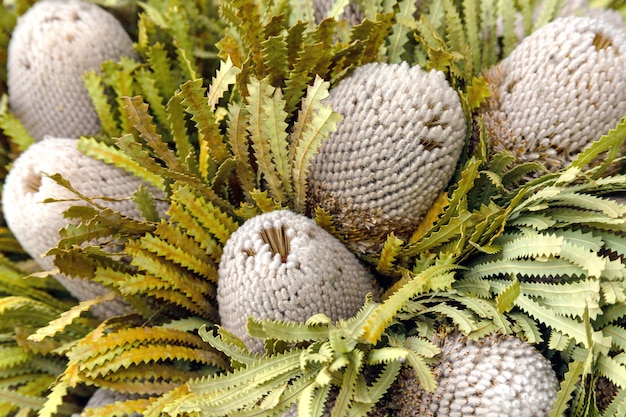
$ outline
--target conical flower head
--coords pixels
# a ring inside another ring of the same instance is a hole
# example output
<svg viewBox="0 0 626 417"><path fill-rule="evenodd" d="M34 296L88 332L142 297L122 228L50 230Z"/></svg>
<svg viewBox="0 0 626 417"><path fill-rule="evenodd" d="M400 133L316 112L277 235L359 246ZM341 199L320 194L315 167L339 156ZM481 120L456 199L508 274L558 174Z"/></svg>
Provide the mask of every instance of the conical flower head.
<svg viewBox="0 0 626 417"><path fill-rule="evenodd" d="M545 25L523 40L509 56L487 72L486 77L491 86L492 94L484 110L485 126L493 144L493 151L510 150L520 162L538 161L545 164L549 170L555 171L567 165L580 151L614 127L626 113L626 45L626 33L605 20L585 17L563 17Z"/></svg>
<svg viewBox="0 0 626 417"><path fill-rule="evenodd" d="M459 417L495 416L502 417L546 417L551 409L559 388L558 381L549 361L532 346L513 336L506 337L493 335L474 342L459 334L454 334L439 340L441 350L440 359L433 369L438 384L434 393L420 388L416 374L410 367L404 368L390 392L392 402L386 407L396 410L393 415L399 417L432 417L436 416Z"/></svg>
<svg viewBox="0 0 626 417"><path fill-rule="evenodd" d="M42 141L33 144L15 160L6 178L2 194L3 212L8 226L27 253L45 270L53 269L53 259L49 257L40 257L59 242L59 230L68 225L68 219L64 218L63 212L72 206L87 204L79 201L67 201L48 203L42 203L45 199L76 200L76 194L56 183L49 175L60 174L71 183L74 188L88 197L96 197L97 202L130 217L141 218L141 213L131 198L141 185L147 186L141 179L120 169L89 157L77 150L75 139L45 137ZM59 275L58 278L74 296L81 300L90 299L109 292L98 284ZM163 194L153 187L149 187L155 198L164 198ZM161 213L166 212L166 205L163 201L158 208ZM99 200L99 196L104 196L118 200Z"/></svg>
<svg viewBox="0 0 626 417"><path fill-rule="evenodd" d="M443 73L436 71L427 72L418 67L410 67L406 64L372 63L358 68L331 90L329 101L333 109L344 116L338 127L322 145L311 166L309 178L309 205L313 208L319 206L330 212L336 221L339 232L345 236L351 249L362 252L376 251L391 230L399 237L411 233L437 197L446 187L454 171L466 137L466 123L459 97L446 80Z"/></svg>
<svg viewBox="0 0 626 417"><path fill-rule="evenodd" d="M19 118L34 139L40 140L46 135L61 137L76 137L96 134L100 127L100 122L83 81L83 76L87 70L99 70L102 63L108 60L117 60L124 56L134 56L132 41L120 23L109 13L94 4L73 1L43 1L35 3L18 21L9 43L7 64L8 74L7 82L11 112Z"/></svg>
<svg viewBox="0 0 626 417"><path fill-rule="evenodd" d="M241 338L251 350L259 352L263 350L262 341L249 336L247 330L248 317L294 322L303 322L315 314L322 313L335 320L351 317L363 306L367 294L375 292L374 279L352 254L336 239L310 219L286 210L280 210L253 217L245 222L226 242L219 266L219 277L217 295L221 325Z"/></svg>

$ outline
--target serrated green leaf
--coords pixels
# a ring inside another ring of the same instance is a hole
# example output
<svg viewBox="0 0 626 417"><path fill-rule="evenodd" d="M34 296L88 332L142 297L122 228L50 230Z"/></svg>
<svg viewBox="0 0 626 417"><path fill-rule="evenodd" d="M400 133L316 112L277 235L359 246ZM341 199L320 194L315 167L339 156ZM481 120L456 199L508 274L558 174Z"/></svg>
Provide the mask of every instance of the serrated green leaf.
<svg viewBox="0 0 626 417"><path fill-rule="evenodd" d="M52 337L62 331L81 315L95 305L113 300L115 298L114 293L110 293L90 300L83 301L69 310L65 312L58 318L50 322L47 326L40 328L34 333L28 337L29 340L37 342L42 342L45 338Z"/></svg>
<svg viewBox="0 0 626 417"><path fill-rule="evenodd" d="M102 130L111 137L116 137L120 135L119 125L114 112L109 102L109 98L104 91L102 76L93 71L89 71L84 74L83 79L86 88L91 98L95 111L99 118Z"/></svg>
<svg viewBox="0 0 626 417"><path fill-rule="evenodd" d="M497 295L496 300L496 304L499 314L510 311L514 304L516 299L520 293L520 282L516 279L514 279L513 282Z"/></svg>
<svg viewBox="0 0 626 417"><path fill-rule="evenodd" d="M208 175L211 171L211 166L210 159L219 164L229 157L230 154L220 132L219 125L212 110L207 101L206 90L203 86L203 80L199 78L186 82L180 86L180 91L176 94L181 97L183 106L185 106L186 112L190 114L198 132L198 140L200 145L199 166L200 171L204 178L208 180Z"/></svg>
<svg viewBox="0 0 626 417"><path fill-rule="evenodd" d="M290 155L292 162L292 173L294 188L294 209L298 212L303 212L306 205L307 181L309 168L313 158L322 142L334 130L342 118L338 113L333 112L330 107L320 102L328 96L329 83L324 81L318 76L312 85L308 88L306 96L302 102L302 106L289 138L291 144Z"/></svg>
<svg viewBox="0 0 626 417"><path fill-rule="evenodd" d="M241 73L241 70L233 64L230 55L226 61L221 61L219 69L216 74L212 79L210 87L209 87L207 99L209 107L213 110L228 89L235 83L237 75Z"/></svg>
<svg viewBox="0 0 626 417"><path fill-rule="evenodd" d="M402 60L402 55L404 52L404 46L408 43L410 31L415 30L417 26L413 17L417 9L416 2L411 0L402 0L398 2L398 10L395 14L396 23L392 26L392 34L388 37L387 41L389 44L387 51L388 62L394 64L400 63Z"/></svg>
<svg viewBox="0 0 626 417"><path fill-rule="evenodd" d="M404 242L400 239L395 236L392 232L387 238L383 246L376 268L377 271L385 275L390 275L393 269L393 265L401 249Z"/></svg>
<svg viewBox="0 0 626 417"><path fill-rule="evenodd" d="M544 307L533 301L529 298L522 294L516 299L516 305L536 320L575 339L579 343L583 344L583 346L587 346L587 336L584 324L569 318L558 316L548 308Z"/></svg>
<svg viewBox="0 0 626 417"><path fill-rule="evenodd" d="M272 97L276 89L269 85L268 79L258 80L253 78L248 85L248 93L246 110L249 115L249 122L248 131L249 131L256 162L258 166L258 180L263 179L267 184L267 188L273 197L282 203L287 201L287 196L282 186L282 179L275 164L273 158L271 141L265 136L266 132L265 121L268 116L266 102L272 102Z"/></svg>
<svg viewBox="0 0 626 417"><path fill-rule="evenodd" d="M561 381L559 391L548 416L549 417L565 417L569 407L573 392L576 390L583 372L584 363L579 361L575 360L568 364L568 370Z"/></svg>
<svg viewBox="0 0 626 417"><path fill-rule="evenodd" d="M266 319L264 320L257 320L251 317L248 320L248 333L253 337L266 338L274 338L282 341L293 342L315 341L322 340L328 337L329 327L324 325L289 322L283 322Z"/></svg>

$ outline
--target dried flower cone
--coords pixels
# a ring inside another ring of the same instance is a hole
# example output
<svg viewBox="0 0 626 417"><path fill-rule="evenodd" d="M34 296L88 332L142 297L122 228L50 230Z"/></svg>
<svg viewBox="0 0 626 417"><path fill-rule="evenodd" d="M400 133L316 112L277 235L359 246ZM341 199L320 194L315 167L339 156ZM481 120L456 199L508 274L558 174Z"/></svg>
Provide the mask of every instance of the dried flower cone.
<svg viewBox="0 0 626 417"><path fill-rule="evenodd" d="M248 335L247 322L249 316L259 319L270 319L291 322L303 322L315 314L323 313L335 320L351 317L362 307L367 293L375 293L374 278L342 244L310 219L286 210L264 213L247 221L227 240L220 263L217 297L221 325L241 338L250 350L263 352L263 342Z"/></svg>
<svg viewBox="0 0 626 417"><path fill-rule="evenodd" d="M59 231L69 223L63 216L63 212L74 205L87 205L80 201L68 201L49 203L42 203L47 199L76 199L76 195L47 176L59 173L66 179L80 192L89 197L104 196L121 200L115 201L106 201L95 198L97 202L130 217L141 218L141 214L133 200L129 199L143 182L138 178L123 170L86 156L76 149L76 139L46 137L45 139L32 145L15 160L5 182L2 195L3 210L8 226L23 247L29 254L45 270L54 269L53 258L41 256L57 244L59 239ZM60 275L56 277L78 300L86 300L110 291L96 283ZM94 314L102 318L129 312L129 306L120 302L116 302L94 306ZM151 188L155 197L163 197L159 190ZM167 210L164 201L158 209L162 214Z"/></svg>
<svg viewBox="0 0 626 417"><path fill-rule="evenodd" d="M529 162L542 162L552 172L567 166L587 145L598 139L616 125L626 113L626 73L622 69L626 67L626 33L604 20L581 17L566 17L557 19L541 28L522 41L510 55L485 74L493 95L479 114L484 115L486 129L492 141L493 153L508 149L514 154L518 163Z"/></svg>
<svg viewBox="0 0 626 417"><path fill-rule="evenodd" d="M102 63L108 60L117 60L124 56L134 56L132 41L120 23L109 13L95 5L76 1L43 1L35 4L19 19L9 44L7 65L8 73L7 83L12 113L19 118L34 139L40 140L46 135L61 137L75 137L98 134L100 122L83 81L83 76L87 70L99 70Z"/></svg>
<svg viewBox="0 0 626 417"><path fill-rule="evenodd" d="M404 367L390 392L391 402L385 406L392 411L392 415L399 417L476 417L480 416L509 417L546 417L551 409L559 387L558 381L549 361L530 345L513 336L505 337L493 335L475 342L459 334L453 334L439 341L441 349L440 360L433 369L438 385L435 391L431 393L419 387L418 379L411 367Z"/></svg>
<svg viewBox="0 0 626 417"><path fill-rule="evenodd" d="M342 80L330 93L329 102L344 118L338 127L322 145L312 164L309 177L309 206L313 209L319 205L335 218L337 228L352 251L367 253L377 252L389 233L393 231L397 236L406 237L416 228L420 220L447 185L454 171L466 138L466 122L458 95L450 86L441 72L426 72L418 67L410 67L405 63L398 65L375 63L357 68L352 75Z"/></svg>

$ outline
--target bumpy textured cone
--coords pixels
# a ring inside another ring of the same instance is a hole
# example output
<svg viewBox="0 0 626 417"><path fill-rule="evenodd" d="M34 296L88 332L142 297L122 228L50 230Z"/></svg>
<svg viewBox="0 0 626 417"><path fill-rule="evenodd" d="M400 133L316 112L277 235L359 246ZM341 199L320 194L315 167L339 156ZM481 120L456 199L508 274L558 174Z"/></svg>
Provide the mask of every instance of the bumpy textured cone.
<svg viewBox="0 0 626 417"><path fill-rule="evenodd" d="M32 145L14 161L5 182L2 195L3 212L10 229L26 251L45 270L53 269L53 259L49 257L40 257L59 242L59 230L68 224L68 220L63 217L63 212L73 205L83 205L87 203L73 201L42 203L45 199L76 199L75 195L44 174L52 175L59 173L66 179L80 192L89 197L103 196L122 199L132 197L142 183L141 179L128 173L123 170L86 156L76 149L76 139L56 138L46 137L45 139ZM79 300L91 299L98 295L107 294L108 290L98 284L64 276L56 276L60 281ZM96 200L101 204L131 217L142 218L140 213L132 198L118 201ZM94 314L103 317L128 312L128 307L119 302L94 307ZM165 197L158 190L151 188L156 199ZM161 213L166 212L166 205L163 200L158 208Z"/></svg>
<svg viewBox="0 0 626 417"><path fill-rule="evenodd" d="M404 368L390 392L392 402L385 405L394 417L433 417L437 416L456 417L544 417L548 415L558 391L558 381L549 361L530 345L513 336L505 337L493 335L476 342L472 341L461 335L454 334L440 340L441 353L439 362L433 369L438 385L434 393L421 389L415 372L409 367Z"/></svg>
<svg viewBox="0 0 626 417"><path fill-rule="evenodd" d="M11 112L20 119L29 132L36 140L40 140L46 135L61 137L76 137L96 134L101 126L83 81L83 74L89 70L99 70L102 63L108 60L117 60L123 56L134 56L132 41L120 23L109 13L95 5L76 1L43 1L37 3L19 19L12 35L8 50L8 88Z"/></svg>
<svg viewBox="0 0 626 417"><path fill-rule="evenodd" d="M549 170L555 171L567 165L580 151L614 127L626 113L626 48L626 34L605 20L582 17L566 17L557 19L539 29L522 41L511 54L488 72L486 76L493 94L483 112L487 131L492 140L494 153L506 149L513 152L519 162L537 161L545 164Z"/></svg>
<svg viewBox="0 0 626 417"><path fill-rule="evenodd" d="M336 0L313 0L314 14L317 24L327 17L328 13L332 8ZM340 17L347 20L353 25L359 24L364 18L363 14L360 10L356 4L349 3L344 9L344 11Z"/></svg>
<svg viewBox="0 0 626 417"><path fill-rule="evenodd" d="M414 229L439 194L444 190L454 171L466 138L466 123L458 94L450 87L441 71L426 72L418 67L410 67L405 63L398 65L372 63L358 68L331 91L329 101L334 109L345 117L338 127L322 145L312 164L309 177L309 205L313 208L319 206L330 212L351 249L360 252L377 251L390 231L403 237Z"/></svg>
<svg viewBox="0 0 626 417"><path fill-rule="evenodd" d="M263 352L262 341L249 336L247 332L247 321L249 316L259 319L269 319L293 322L303 322L315 314L323 313L335 320L351 317L362 307L367 294L375 292L373 277L342 244L310 219L286 210L281 210L263 214L246 221L230 238L226 243L220 264L217 296L221 325L241 338L252 351Z"/></svg>

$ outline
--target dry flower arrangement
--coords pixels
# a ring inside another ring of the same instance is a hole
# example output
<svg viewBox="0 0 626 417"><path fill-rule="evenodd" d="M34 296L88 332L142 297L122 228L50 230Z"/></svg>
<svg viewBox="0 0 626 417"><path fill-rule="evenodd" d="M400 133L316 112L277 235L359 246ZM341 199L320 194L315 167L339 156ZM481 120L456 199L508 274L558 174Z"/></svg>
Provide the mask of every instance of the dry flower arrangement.
<svg viewBox="0 0 626 417"><path fill-rule="evenodd" d="M2 195L0 230L0 417L110 417L128 415L179 417L296 416L476 416L621 417L626 415L626 179L623 166L626 129L624 2L617 0L203 0L39 0L0 1L0 152Z"/></svg>

